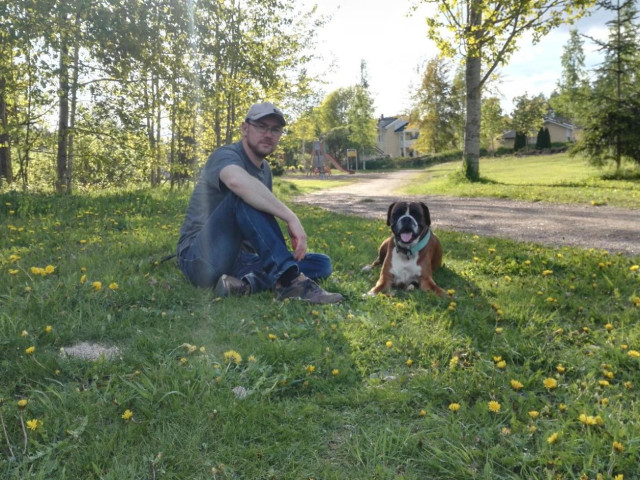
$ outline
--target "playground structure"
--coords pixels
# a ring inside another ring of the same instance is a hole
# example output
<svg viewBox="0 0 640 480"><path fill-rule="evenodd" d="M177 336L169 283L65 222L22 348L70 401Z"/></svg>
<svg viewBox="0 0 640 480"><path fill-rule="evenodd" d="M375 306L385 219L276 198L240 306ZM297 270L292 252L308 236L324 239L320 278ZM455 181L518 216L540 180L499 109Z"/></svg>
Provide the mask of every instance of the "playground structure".
<svg viewBox="0 0 640 480"><path fill-rule="evenodd" d="M319 141L314 141L311 156L311 162L307 171L307 175L319 175L323 177L326 175L331 175L331 165L342 172L354 175L355 171L343 167L335 157L325 151L323 142Z"/></svg>

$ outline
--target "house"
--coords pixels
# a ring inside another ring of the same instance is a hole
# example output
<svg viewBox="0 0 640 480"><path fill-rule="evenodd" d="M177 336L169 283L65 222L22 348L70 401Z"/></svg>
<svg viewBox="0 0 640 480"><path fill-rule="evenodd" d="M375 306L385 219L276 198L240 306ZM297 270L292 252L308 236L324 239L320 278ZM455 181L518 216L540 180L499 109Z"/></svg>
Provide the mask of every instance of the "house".
<svg viewBox="0 0 640 480"><path fill-rule="evenodd" d="M581 128L574 125L567 119L563 118L545 118L542 128L547 128L549 131L551 143L561 143L574 142L578 139ZM514 130L510 130L500 137L501 146L509 148L513 148L514 146L516 133ZM537 137L535 134L527 138L528 144L531 145L535 145Z"/></svg>
<svg viewBox="0 0 640 480"><path fill-rule="evenodd" d="M409 127L409 122L401 117L384 117L382 114L377 123L377 145L378 153L394 157L409 157L415 154L413 146L419 135L419 130Z"/></svg>

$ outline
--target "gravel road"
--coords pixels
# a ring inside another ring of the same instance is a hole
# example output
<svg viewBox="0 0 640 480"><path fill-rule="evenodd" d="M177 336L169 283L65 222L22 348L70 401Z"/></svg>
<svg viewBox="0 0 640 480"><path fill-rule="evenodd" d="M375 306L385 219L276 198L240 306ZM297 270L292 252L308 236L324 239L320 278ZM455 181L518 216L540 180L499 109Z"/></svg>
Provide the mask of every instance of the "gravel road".
<svg viewBox="0 0 640 480"><path fill-rule="evenodd" d="M438 229L458 231L485 236L492 236L556 246L573 246L588 248L604 249L612 253L619 252L628 255L640 255L640 210L602 206L590 206L523 202L500 199L433 196L412 196L396 193L397 189L402 187L417 172L409 170L379 173L359 173L352 175L334 175L326 179L328 189L295 198L295 202L317 206L332 211L372 218L386 219L387 208L394 200L414 198L425 202L429 207L434 228ZM347 179L354 182L348 185L331 187L332 182L339 179Z"/></svg>

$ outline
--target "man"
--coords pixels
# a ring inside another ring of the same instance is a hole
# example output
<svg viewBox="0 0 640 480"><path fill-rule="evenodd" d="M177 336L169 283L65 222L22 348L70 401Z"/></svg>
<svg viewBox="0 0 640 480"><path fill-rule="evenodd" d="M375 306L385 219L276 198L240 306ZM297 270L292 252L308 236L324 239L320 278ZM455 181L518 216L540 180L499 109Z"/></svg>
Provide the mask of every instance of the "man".
<svg viewBox="0 0 640 480"><path fill-rule="evenodd" d="M242 138L239 142L219 148L208 159L192 194L180 232L177 251L181 271L192 284L207 288L213 287L217 296L242 295L273 289L277 299L298 298L314 303L339 303L343 298L341 294L325 292L313 279L327 278L333 270L328 255L307 253L307 235L298 217L272 193L272 177L270 168L265 158L275 150L286 123L283 113L270 102L253 104L241 126ZM294 251L290 253L276 218L286 222Z"/></svg>

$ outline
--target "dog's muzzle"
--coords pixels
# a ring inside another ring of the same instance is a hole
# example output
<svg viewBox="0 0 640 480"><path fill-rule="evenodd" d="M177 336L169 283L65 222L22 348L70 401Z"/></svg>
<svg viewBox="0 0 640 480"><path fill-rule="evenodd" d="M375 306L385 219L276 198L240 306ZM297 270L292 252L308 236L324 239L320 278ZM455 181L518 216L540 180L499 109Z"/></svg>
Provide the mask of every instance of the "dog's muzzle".
<svg viewBox="0 0 640 480"><path fill-rule="evenodd" d="M409 244L419 236L420 228L416 220L411 215L405 214L394 223L393 230L397 240L405 244Z"/></svg>

